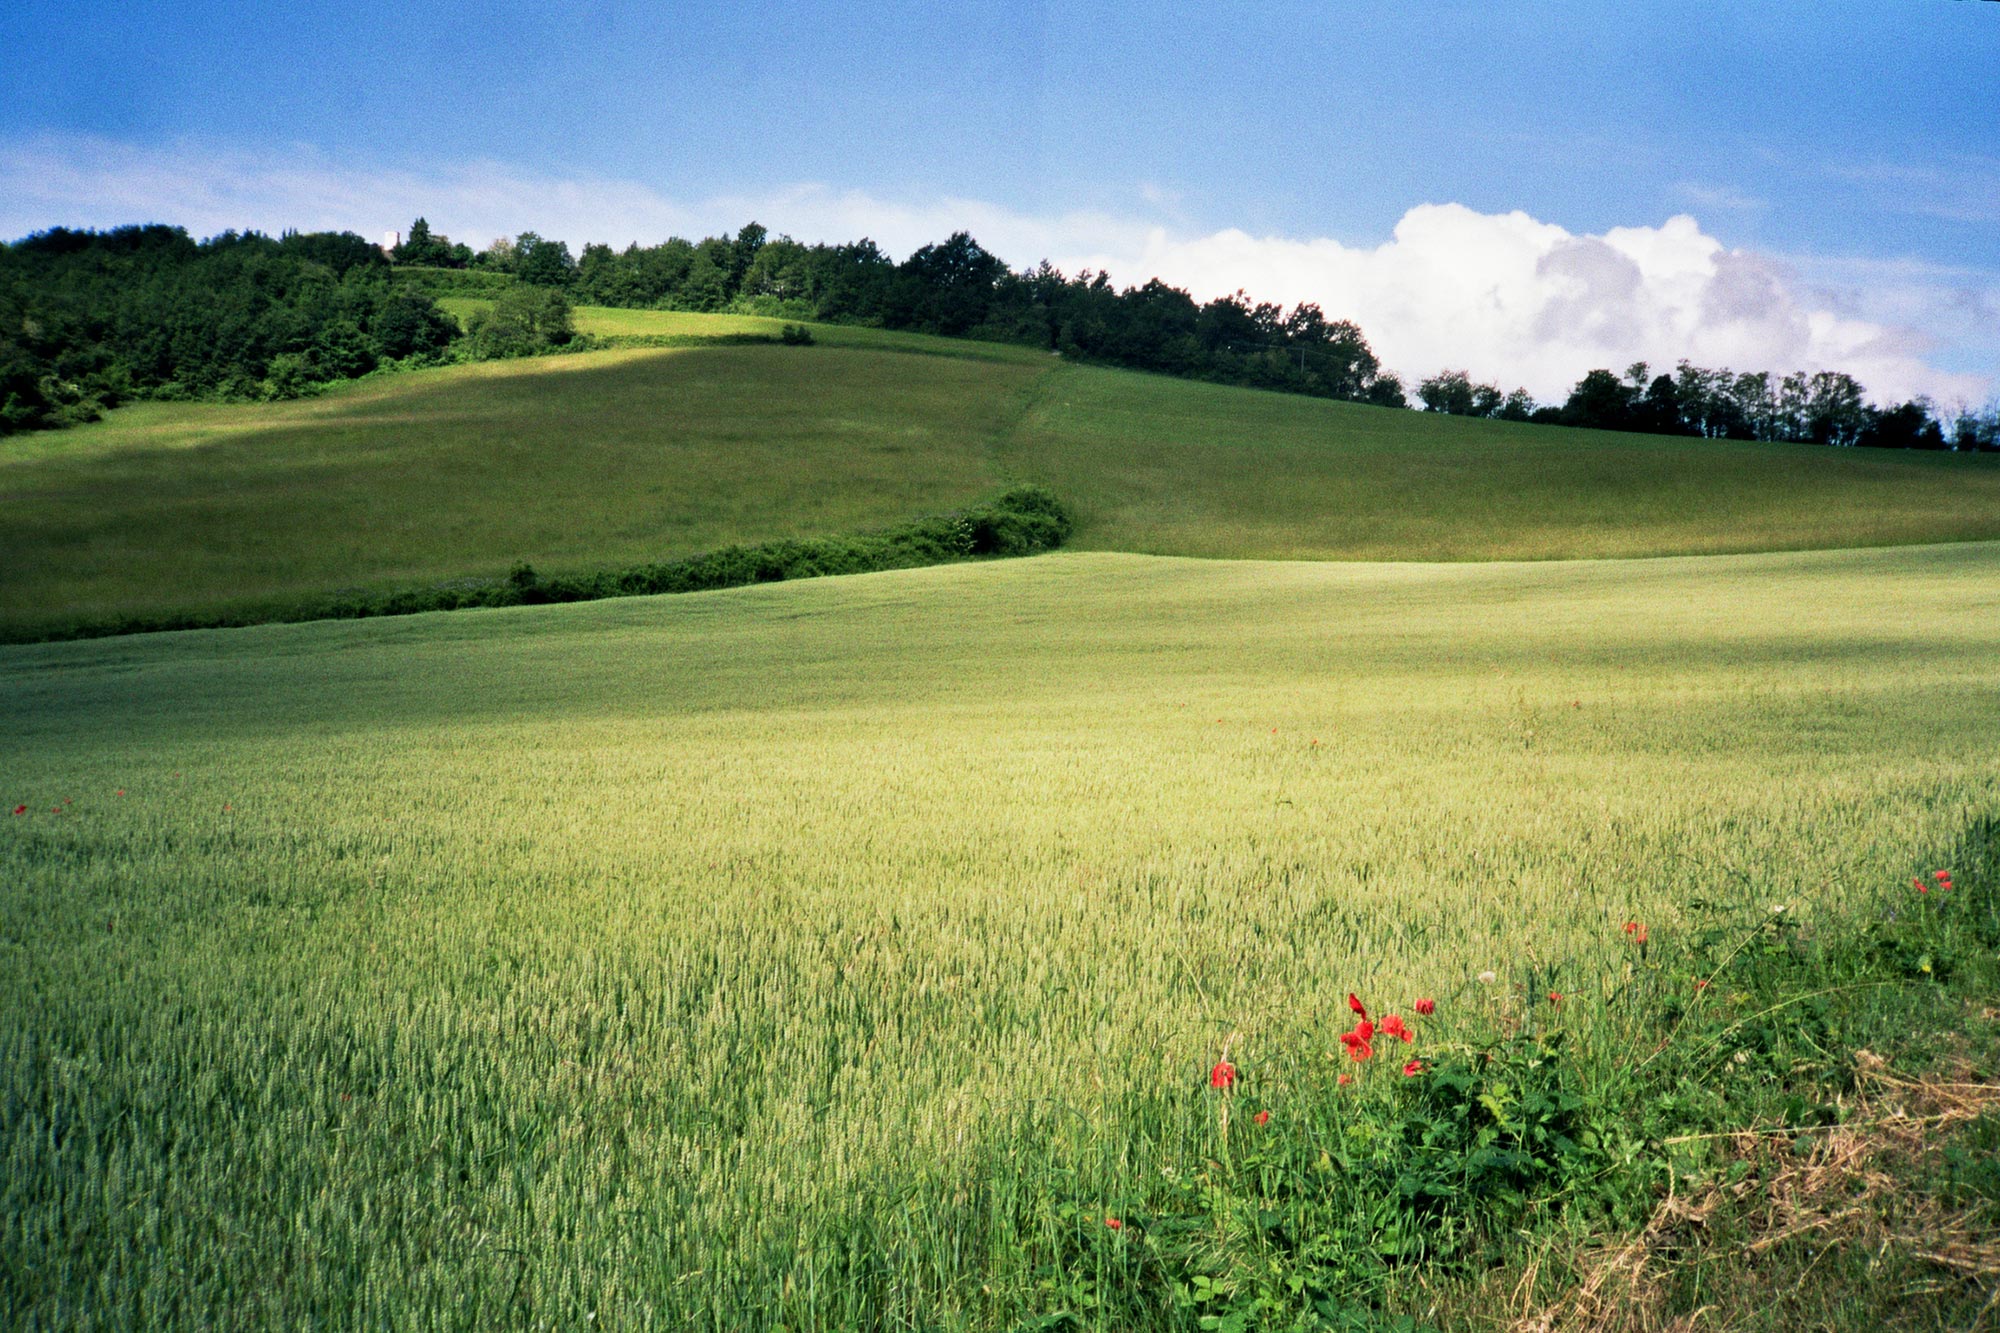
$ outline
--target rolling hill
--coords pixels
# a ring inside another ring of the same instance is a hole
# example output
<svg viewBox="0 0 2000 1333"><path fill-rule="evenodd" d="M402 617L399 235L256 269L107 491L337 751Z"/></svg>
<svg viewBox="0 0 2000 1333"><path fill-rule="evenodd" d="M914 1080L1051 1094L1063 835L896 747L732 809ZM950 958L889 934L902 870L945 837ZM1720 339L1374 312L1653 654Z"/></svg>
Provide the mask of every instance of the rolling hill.
<svg viewBox="0 0 2000 1333"><path fill-rule="evenodd" d="M1 633L21 638L71 625L182 612L253 613L344 590L380 590L500 577L518 560L549 573L583 572L771 539L853 532L956 506L1024 480L1047 484L1077 512L1077 548L1233 558L1479 560L1651 555L1907 544L2000 538L2000 459L1666 439L1428 416L1068 364L1026 349L824 326L814 347L698 343L775 330L777 320L584 309L579 327L612 339L667 339L695 346L635 347L372 379L315 399L262 405L142 404L77 430L0 442Z"/></svg>

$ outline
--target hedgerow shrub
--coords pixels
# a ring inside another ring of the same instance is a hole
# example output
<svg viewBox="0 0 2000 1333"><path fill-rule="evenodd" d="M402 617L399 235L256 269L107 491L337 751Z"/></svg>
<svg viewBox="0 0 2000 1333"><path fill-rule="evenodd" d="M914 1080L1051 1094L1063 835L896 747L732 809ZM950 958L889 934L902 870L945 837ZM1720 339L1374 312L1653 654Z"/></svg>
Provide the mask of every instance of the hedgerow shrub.
<svg viewBox="0 0 2000 1333"><path fill-rule="evenodd" d="M872 533L733 546L698 555L622 569L543 577L525 562L515 565L503 581L468 584L463 582L383 593L352 593L259 614L173 615L61 627L20 635L20 640L45 640L264 623L414 614L421 612L585 601L613 597L692 592L824 576L884 571L973 559L1032 555L1059 547L1074 530L1068 511L1054 495L1038 486L1013 488L992 501Z"/></svg>

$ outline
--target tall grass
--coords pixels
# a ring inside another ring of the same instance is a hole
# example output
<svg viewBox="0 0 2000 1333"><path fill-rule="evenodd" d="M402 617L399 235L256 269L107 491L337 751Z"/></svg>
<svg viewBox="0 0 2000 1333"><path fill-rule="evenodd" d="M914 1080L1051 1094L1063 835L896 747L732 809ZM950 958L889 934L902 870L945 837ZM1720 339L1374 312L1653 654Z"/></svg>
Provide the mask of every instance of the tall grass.
<svg viewBox="0 0 2000 1333"><path fill-rule="evenodd" d="M1134 1304L1162 1282L1100 1219L1160 1202L1247 1131L1240 1116L1225 1142L1208 1073L1225 1048L1252 1090L1337 1051L1350 989L1376 1003L1473 1003L1479 974L1560 991L1586 1044L1633 918L1671 932L1721 892L1825 920L1908 876L1992 807L1999 785L2000 547L1980 546L1614 563L1424 567L1209 563L1079 554L644 600L0 649L1 802L0 905L0 1291L17 1321L71 1326L234 1323L1001 1329L1065 1312L1088 1328L1181 1318Z"/></svg>

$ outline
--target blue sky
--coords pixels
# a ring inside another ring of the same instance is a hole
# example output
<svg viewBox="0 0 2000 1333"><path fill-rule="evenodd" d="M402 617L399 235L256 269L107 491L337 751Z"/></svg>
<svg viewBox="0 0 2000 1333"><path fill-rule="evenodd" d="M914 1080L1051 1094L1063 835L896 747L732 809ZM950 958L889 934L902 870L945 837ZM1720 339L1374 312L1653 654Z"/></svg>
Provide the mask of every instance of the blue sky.
<svg viewBox="0 0 2000 1333"><path fill-rule="evenodd" d="M1880 378L1968 395L2000 384L2000 4L1979 0L1580 3L1159 4L457 5L63 4L15 0L0 23L0 233L158 217L193 229L340 225L377 236L421 210L442 230L475 243L518 229L619 244L759 220L805 239L847 239L865 230L896 250L966 225L1013 264L1093 262L1133 281L1150 265L1192 288L1254 277L1277 299L1343 300L1382 323L1420 316L1439 257L1399 238L1415 208L1453 205L1477 219L1433 240L1456 254L1452 288L1483 281L1459 262L1468 248L1504 269L1532 259L1545 283L1494 287L1519 310L1463 350L1475 373L1560 378L1565 356L1737 350L1752 334L1697 336L1686 276L1716 254L1752 257L1792 306L1772 355L1860 357ZM1628 260L1652 304L1628 318L1604 304L1631 283ZM1701 241L1667 243L1648 238L1677 214L1693 218ZM1383 327L1414 359L1452 349ZM1761 277L1734 272L1723 296L1748 303ZM1609 245L1602 263L1570 253L1594 239ZM1579 319L1555 330L1549 302Z"/></svg>

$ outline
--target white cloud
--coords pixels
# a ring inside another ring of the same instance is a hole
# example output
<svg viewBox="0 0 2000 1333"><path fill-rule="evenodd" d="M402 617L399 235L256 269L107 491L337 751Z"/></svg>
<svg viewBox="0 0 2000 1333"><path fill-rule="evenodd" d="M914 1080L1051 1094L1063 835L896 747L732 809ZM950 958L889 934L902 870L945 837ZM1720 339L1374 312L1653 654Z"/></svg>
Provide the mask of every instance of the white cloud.
<svg viewBox="0 0 2000 1333"><path fill-rule="evenodd" d="M134 221L174 221L201 236L225 229L350 229L375 238L423 214L437 230L474 245L530 229L574 245L725 233L752 219L806 241L872 238L896 256L962 228L1017 267L1048 257L1067 272L1096 268L1129 285L1157 276L1206 300L1238 290L1287 305L1307 300L1362 327L1384 362L1411 381L1447 367L1556 400L1587 370L1647 361L1664 370L1680 359L1743 370L1844 369L1882 400L1924 393L1947 402L1985 398L2000 368L2000 338L1990 314L2000 307L2000 274L1923 268L1906 262L1789 260L1726 247L1689 216L1587 236L1516 212L1485 215L1452 203L1409 209L1385 244L1365 248L1327 239L1256 237L1234 229L1196 236L1142 216L1172 201L1137 198L1132 217L1091 210L1039 216L968 198L905 203L811 182L761 193L676 201L632 180L552 177L498 162L467 162L422 172L349 168L308 147L256 153L188 145L154 148L70 135L0 146L0 234L18 236L48 225L105 226Z"/></svg>
<svg viewBox="0 0 2000 1333"><path fill-rule="evenodd" d="M1991 374L1950 373L1930 363L1946 329L1971 334L1955 316L1906 287L1892 323L1841 310L1832 293L1808 286L1783 260L1723 246L1688 215L1673 217L1657 227L1624 227L1582 236L1517 212L1491 216L1448 204L1418 206L1405 214L1388 243L1368 249L1332 241L1256 238L1235 230L1181 240L1154 233L1136 256L1102 252L1072 257L1128 283L1156 275L1205 299L1237 290L1286 303L1309 300L1362 326L1382 359L1409 379L1451 366L1509 387L1521 384L1542 399L1560 398L1585 371L1599 366L1619 371L1641 359L1666 370L1680 359L1741 370L1844 369L1882 400L1925 392L1943 401L1981 398L1991 389ZM2000 361L2000 346L1986 346L1987 365Z"/></svg>

